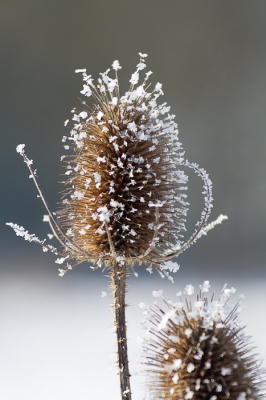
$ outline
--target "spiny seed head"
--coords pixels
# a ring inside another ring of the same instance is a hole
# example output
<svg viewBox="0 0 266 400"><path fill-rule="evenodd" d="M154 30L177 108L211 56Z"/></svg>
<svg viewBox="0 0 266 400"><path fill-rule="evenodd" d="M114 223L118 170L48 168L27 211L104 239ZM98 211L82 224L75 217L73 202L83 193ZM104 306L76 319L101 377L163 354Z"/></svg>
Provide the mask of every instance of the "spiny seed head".
<svg viewBox="0 0 266 400"><path fill-rule="evenodd" d="M163 252L180 244L183 232L187 205L183 192L187 177L179 168L183 161L183 152L178 137L177 126L169 112L170 108L164 103L157 106L157 98L163 94L161 84L157 84L152 92L147 92L147 80L151 72L147 73L143 83L136 87L139 79L139 71L145 67L144 55L140 53L140 62L130 80L131 86L124 96L120 96L117 75L120 66L117 60L112 64L116 74L115 80L109 77L109 69L101 75L97 87L93 83L92 77L86 74L86 70L76 70L82 73L85 84L81 92L86 96L93 96L94 102L92 108L84 102L81 110L73 109L74 125L68 138L72 143L73 156L65 157L67 181L63 182L67 185L58 214L58 222L74 243L94 260L100 260L108 264L115 256L128 262L148 261L157 257Z"/></svg>
<svg viewBox="0 0 266 400"><path fill-rule="evenodd" d="M191 297L194 288L190 285L186 286L184 299L180 296L179 302L175 303L168 301L168 311L164 311L156 305L154 309L146 308L145 312L148 316L146 321L151 337L144 346L147 354L145 364L149 366L149 382L151 398L170 400L185 400L189 399L206 400L254 400L261 399L265 390L265 379L247 338L243 335L243 328L239 327L238 315L240 301L232 308L226 303L235 289L224 288L218 301L208 301L206 293L209 289L209 283L207 280L200 288L200 293L192 308Z"/></svg>

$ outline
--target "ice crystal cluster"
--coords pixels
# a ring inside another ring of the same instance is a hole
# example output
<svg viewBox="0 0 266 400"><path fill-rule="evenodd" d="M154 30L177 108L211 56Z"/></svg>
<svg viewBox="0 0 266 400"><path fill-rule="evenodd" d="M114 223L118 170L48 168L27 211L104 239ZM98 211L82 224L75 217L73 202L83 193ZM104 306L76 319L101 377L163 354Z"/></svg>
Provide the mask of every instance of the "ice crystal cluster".
<svg viewBox="0 0 266 400"><path fill-rule="evenodd" d="M8 223L18 235L42 245L44 251L50 250L61 257L55 261L60 264L66 263L66 267L59 269L61 277L69 269L84 261L92 261L96 268L103 265L110 267L113 262L130 265L145 262L150 272L153 265L165 275L178 269L178 265L168 260L183 251L198 238L227 217L221 216L212 224L206 225L212 205L212 192L211 183L206 172L195 164L184 160L184 152L178 137L177 125L166 103L158 104L157 100L163 93L161 84L157 83L152 91L147 82L152 72L147 72L139 84L139 73L146 67L145 62L146 54L140 53L140 61L131 77L129 90L121 97L118 79L118 71L121 67L118 61L114 61L112 65L114 78L109 77L110 69L101 74L96 85L83 68L75 71L82 74L84 84L81 93L93 99L89 105L84 100L79 108L72 110L72 126L69 137L63 136L64 150L70 150L72 154L62 156L61 160L65 163L65 189L57 214L51 211L38 184L36 172L32 166L32 162L25 154L24 145L18 145L17 150L26 163L48 213L45 220L49 221L53 233L63 247L62 253L14 223ZM205 206L194 233L187 242L183 244L183 234L185 230L185 219L188 205L185 194L187 178L183 170L185 166L191 168L203 179L204 186Z"/></svg>
<svg viewBox="0 0 266 400"><path fill-rule="evenodd" d="M153 310L143 304L139 305L144 309L146 329L150 336L144 345L144 349L146 354L145 363L148 367L150 392L152 399L177 400L195 399L200 400L254 400L261 399L265 394L265 372L263 373L249 343L249 339L244 335L243 330L239 323L238 316L240 310L241 300L231 307L228 302L235 289L224 287L218 300L208 299L206 294L209 290L209 281L204 281L196 300L192 306L193 285L187 285L184 292L177 294L179 298L177 302L167 301L168 311L163 311L156 303Z"/></svg>

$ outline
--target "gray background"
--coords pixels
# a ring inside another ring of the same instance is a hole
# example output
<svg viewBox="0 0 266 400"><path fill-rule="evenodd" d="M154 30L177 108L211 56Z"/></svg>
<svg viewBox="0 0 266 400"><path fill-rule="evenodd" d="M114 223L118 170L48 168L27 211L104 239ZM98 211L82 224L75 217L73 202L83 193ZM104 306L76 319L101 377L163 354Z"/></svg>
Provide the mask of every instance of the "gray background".
<svg viewBox="0 0 266 400"><path fill-rule="evenodd" d="M113 317L109 309L110 297L101 298L101 290L108 291L108 279L100 273L91 271L88 264L83 264L61 279L57 278L57 269L52 255L44 254L37 245L26 243L5 226L5 222L16 222L43 239L48 232L48 226L41 221L45 212L23 161L15 152L16 144L25 143L28 156L34 160L42 188L51 207L55 209L60 197L60 157L63 153L61 137L68 132L62 123L71 115L70 110L80 102L77 98L82 87L81 76L73 73L76 68L85 68L95 79L117 58L123 67L119 76L122 89L126 90L130 76L139 60L138 52L148 52L147 67L154 72L150 81L163 83L164 97L176 117L187 158L205 168L214 184L214 208L210 219L214 219L222 212L230 217L178 258L181 268L175 278L175 285L160 280L155 274L150 276L143 267L138 268L139 279L131 278L129 323L132 369L137 351L135 336L143 334L140 326L141 314L136 305L141 301L152 302L151 292L163 287L167 298L189 282L195 286L207 278L217 290L226 282L247 295L246 310L243 318L259 347L259 354L266 359L266 349L262 333L265 328L266 275L265 256L265 211L266 181L265 177L266 123L265 103L266 93L266 1L224 0L182 0L74 1L3 0L0 4L1 154L0 180L1 184L0 210L1 254L0 315L3 322L0 367L3 371L0 384L5 399L63 399L118 398L119 391L115 368L108 370L113 364L109 359L115 337L108 330ZM191 206L187 226L189 235L203 208L201 182L189 172L190 180L188 193ZM133 378L133 388L139 399L145 396L138 379Z"/></svg>

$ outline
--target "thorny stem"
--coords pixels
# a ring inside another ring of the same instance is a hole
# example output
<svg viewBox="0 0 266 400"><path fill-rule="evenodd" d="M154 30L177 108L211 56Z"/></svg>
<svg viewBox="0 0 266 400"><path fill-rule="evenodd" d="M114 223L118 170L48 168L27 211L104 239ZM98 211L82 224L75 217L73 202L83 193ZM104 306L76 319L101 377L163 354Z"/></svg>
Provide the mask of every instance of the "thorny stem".
<svg viewBox="0 0 266 400"><path fill-rule="evenodd" d="M126 265L120 265L114 262L110 276L111 278L111 288L113 292L114 300L113 304L115 316L115 322L117 339L118 353L118 363L120 380L120 384L121 396L123 400L131 400L130 375L129 370L128 359L127 340L126 329L125 310L126 306L125 302L126 284Z"/></svg>

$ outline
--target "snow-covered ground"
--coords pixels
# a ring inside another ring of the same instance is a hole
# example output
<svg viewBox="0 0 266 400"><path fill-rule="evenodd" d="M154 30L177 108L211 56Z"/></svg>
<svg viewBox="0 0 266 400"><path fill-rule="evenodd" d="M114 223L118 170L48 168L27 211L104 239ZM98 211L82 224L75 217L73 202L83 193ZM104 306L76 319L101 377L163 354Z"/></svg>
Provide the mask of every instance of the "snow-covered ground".
<svg viewBox="0 0 266 400"><path fill-rule="evenodd" d="M112 330L111 296L101 297L103 291L109 293L107 277L94 273L83 276L69 272L63 279L53 275L45 276L45 270L39 275L24 274L22 270L19 274L2 276L0 283L0 388L1 398L8 400L96 400L101 399L116 400L120 399L118 379L115 364L115 336ZM155 274L137 278L131 276L129 284L128 302L131 306L127 309L130 368L132 375L132 385L133 399L140 400L146 399L143 382L144 378L137 371L141 347L137 342L137 336L146 336L141 324L142 312L138 305L142 301L149 305L153 303L152 291L163 289L165 297L174 298L177 291L182 290L188 283L196 287L209 277L205 276L189 276L187 271L180 271L175 276L175 284L157 277ZM213 278L210 282L217 295L226 281L230 287L235 286L237 291L232 302L237 300L239 295L244 293L246 298L244 302L245 309L242 314L243 325L247 325L246 333L252 335L260 356L265 359L262 365L266 366L266 343L265 339L266 321L266 298L265 281L254 278L247 279L235 278L231 279Z"/></svg>

